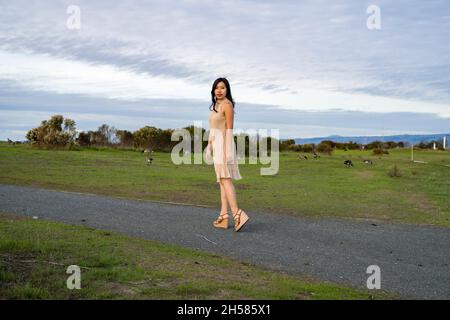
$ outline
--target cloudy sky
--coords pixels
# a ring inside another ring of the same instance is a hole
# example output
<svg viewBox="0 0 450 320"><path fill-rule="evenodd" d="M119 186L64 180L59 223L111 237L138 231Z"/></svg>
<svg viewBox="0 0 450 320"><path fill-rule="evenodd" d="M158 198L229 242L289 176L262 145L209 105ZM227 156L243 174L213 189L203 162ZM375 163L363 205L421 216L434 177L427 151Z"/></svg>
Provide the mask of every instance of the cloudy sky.
<svg viewBox="0 0 450 320"><path fill-rule="evenodd" d="M146 125L172 129L200 123L207 129L211 86L216 77L224 76L229 79L236 104L235 130L279 129L280 138L299 138L333 135L377 135L450 132L450 3L446 0L405 0L367 1L361 0L257 1L249 0L119 1L94 0L46 1L0 0L0 139L24 140L27 131L52 115L59 114L74 119L78 130L94 130L103 123L132 131ZM371 8L374 4L379 8L380 20ZM72 5L80 9L79 21ZM380 29L368 28L368 21L370 27L379 23ZM80 29L74 28L80 20Z"/></svg>

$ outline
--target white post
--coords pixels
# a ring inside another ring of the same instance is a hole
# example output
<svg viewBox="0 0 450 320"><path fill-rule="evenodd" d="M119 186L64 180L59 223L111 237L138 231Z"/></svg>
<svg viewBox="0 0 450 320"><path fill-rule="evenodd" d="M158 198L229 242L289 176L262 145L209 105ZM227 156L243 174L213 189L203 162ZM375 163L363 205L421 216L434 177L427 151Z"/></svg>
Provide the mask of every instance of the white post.
<svg viewBox="0 0 450 320"><path fill-rule="evenodd" d="M414 161L413 158L413 144L411 144L411 161L413 162Z"/></svg>
<svg viewBox="0 0 450 320"><path fill-rule="evenodd" d="M437 143L433 142L433 150L436 150L436 144Z"/></svg>
<svg viewBox="0 0 450 320"><path fill-rule="evenodd" d="M446 147L446 136L444 136L443 139L443 148L445 151Z"/></svg>

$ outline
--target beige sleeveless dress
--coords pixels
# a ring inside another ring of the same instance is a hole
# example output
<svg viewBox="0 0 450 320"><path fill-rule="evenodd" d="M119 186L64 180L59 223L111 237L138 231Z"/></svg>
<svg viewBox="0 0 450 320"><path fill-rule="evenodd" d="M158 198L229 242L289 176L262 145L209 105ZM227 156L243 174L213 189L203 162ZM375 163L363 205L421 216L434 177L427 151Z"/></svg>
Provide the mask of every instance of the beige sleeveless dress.
<svg viewBox="0 0 450 320"><path fill-rule="evenodd" d="M226 158L227 158L225 144L226 122L225 113L222 109L222 103L216 107L217 113L212 109L209 116L210 136L212 147L213 161L217 179L217 182L220 182L220 178L231 178L237 180L242 179L239 170L236 153L236 146L233 138L232 145L232 161L227 163Z"/></svg>

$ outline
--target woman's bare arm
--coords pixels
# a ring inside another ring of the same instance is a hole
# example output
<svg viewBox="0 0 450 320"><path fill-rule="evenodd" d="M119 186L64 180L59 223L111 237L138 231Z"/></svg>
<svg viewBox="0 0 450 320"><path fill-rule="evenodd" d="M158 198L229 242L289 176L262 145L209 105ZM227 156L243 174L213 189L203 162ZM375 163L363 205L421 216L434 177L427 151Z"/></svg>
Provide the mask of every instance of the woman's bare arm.
<svg viewBox="0 0 450 320"><path fill-rule="evenodd" d="M226 121L225 140L225 146L226 144L225 152L227 161L234 159L233 154L234 156L233 149L233 132L234 112L233 107L231 103L227 101L223 103Z"/></svg>
<svg viewBox="0 0 450 320"><path fill-rule="evenodd" d="M224 102L224 109L226 121L226 129L233 129L234 116L234 112L232 104L228 101Z"/></svg>

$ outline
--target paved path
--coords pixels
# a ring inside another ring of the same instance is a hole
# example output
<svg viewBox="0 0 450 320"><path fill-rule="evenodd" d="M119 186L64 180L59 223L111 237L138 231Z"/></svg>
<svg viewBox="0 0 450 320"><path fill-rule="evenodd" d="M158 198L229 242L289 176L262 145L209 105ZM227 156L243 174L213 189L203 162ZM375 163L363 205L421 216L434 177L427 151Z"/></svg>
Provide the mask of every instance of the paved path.
<svg viewBox="0 0 450 320"><path fill-rule="evenodd" d="M14 213L116 231L126 234L211 252L277 270L311 275L316 278L346 284L365 290L367 278L366 270L369 265L378 265L381 269L381 289L398 293L404 298L435 299L450 299L450 229L428 226L402 225L383 222L304 218L246 210L252 220L237 234L233 229L221 230L213 228L211 224L217 213L214 209L206 207L168 204L142 200L133 200L69 192L65 192L0 184L0 211Z"/></svg>

